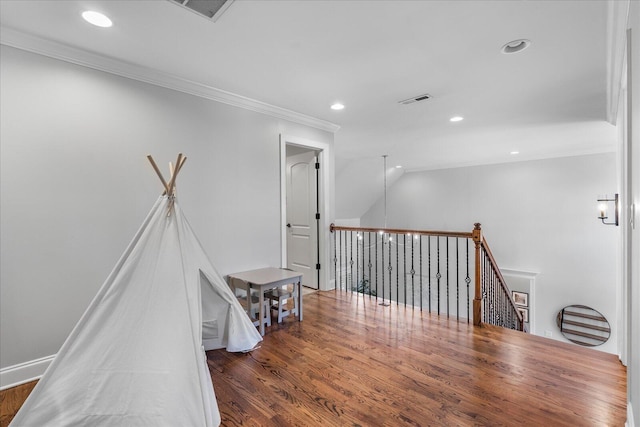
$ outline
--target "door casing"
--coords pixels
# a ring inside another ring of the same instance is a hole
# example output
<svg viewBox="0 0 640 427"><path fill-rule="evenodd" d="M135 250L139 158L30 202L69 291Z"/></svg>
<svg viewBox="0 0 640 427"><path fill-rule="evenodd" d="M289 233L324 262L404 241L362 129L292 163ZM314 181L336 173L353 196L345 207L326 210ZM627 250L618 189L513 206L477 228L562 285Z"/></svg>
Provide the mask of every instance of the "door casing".
<svg viewBox="0 0 640 427"><path fill-rule="evenodd" d="M331 146L327 143L289 135L281 134L280 138L281 210L281 267L286 268L287 260L286 193L286 148L287 144L308 148L317 152L320 165L320 177L318 185L318 209L320 214L318 244L319 248L320 273L318 286L319 290L330 290L333 285L330 275L329 251L331 214L329 197L331 160Z"/></svg>

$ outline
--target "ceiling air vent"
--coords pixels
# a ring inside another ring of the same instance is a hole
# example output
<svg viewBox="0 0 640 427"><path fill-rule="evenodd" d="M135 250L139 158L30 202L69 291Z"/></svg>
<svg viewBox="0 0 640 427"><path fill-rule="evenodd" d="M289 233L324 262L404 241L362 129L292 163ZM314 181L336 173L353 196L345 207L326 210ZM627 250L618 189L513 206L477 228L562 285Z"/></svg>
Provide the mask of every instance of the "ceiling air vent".
<svg viewBox="0 0 640 427"><path fill-rule="evenodd" d="M432 97L428 94L424 94L422 95L416 96L405 100L399 101L400 104L404 104L405 105L417 102L426 100Z"/></svg>
<svg viewBox="0 0 640 427"><path fill-rule="evenodd" d="M180 5L202 16L215 22L226 10L232 4L234 0L168 0L174 3Z"/></svg>

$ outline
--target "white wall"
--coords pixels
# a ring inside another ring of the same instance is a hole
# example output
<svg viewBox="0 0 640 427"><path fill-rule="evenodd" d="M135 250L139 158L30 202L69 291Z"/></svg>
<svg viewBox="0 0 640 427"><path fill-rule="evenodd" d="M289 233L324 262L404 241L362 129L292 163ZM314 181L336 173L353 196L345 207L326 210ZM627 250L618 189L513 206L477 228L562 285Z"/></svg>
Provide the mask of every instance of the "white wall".
<svg viewBox="0 0 640 427"><path fill-rule="evenodd" d="M400 228L460 231L471 231L475 222L479 222L499 265L504 268L537 272L534 314L537 334L544 335L546 331L552 331L552 338L564 340L555 324L556 313L566 305L581 304L590 306L604 314L612 326L612 335L607 343L597 348L612 353L616 353L616 251L620 227L602 225L598 217L596 198L602 194L616 192L615 154L593 155L443 170L405 173L388 191L388 227ZM378 201L362 218L362 226L381 226L382 201ZM612 139L616 130L612 125Z"/></svg>
<svg viewBox="0 0 640 427"><path fill-rule="evenodd" d="M384 161L381 155L367 158L337 160L336 166L336 189L335 195L336 205L336 218L343 219L349 219L358 218L366 212L384 192ZM403 175L403 169L397 169L393 163L393 157L388 157L387 162L387 184L388 188Z"/></svg>
<svg viewBox="0 0 640 427"><path fill-rule="evenodd" d="M0 64L1 232L0 285L0 369L55 354L114 265L163 188L144 156L151 153L168 176L168 161L174 161L179 151L189 157L177 183L179 200L203 246L221 274L269 265L280 266L280 173L279 134L285 133L333 145L333 134L288 121L7 47L2 45Z"/></svg>

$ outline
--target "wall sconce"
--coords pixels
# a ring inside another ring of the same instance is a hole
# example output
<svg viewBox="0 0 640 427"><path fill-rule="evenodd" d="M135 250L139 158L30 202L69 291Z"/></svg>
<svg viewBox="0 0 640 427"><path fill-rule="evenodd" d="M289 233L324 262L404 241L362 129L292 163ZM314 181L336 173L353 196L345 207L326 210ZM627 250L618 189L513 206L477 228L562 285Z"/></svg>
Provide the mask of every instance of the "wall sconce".
<svg viewBox="0 0 640 427"><path fill-rule="evenodd" d="M619 195L616 193L613 199L605 198L598 199L599 205L600 216L597 218L601 219L603 224L608 225L612 225L619 226ZM609 202L613 202L614 204L615 222L604 222L608 218L607 214Z"/></svg>

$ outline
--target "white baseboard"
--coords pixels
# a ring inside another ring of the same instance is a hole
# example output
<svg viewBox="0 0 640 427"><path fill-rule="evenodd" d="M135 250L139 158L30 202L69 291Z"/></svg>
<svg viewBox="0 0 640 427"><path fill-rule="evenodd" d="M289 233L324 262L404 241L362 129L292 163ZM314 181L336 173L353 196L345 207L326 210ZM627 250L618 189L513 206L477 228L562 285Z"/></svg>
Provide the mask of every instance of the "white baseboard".
<svg viewBox="0 0 640 427"><path fill-rule="evenodd" d="M628 427L636 427L635 423L634 422L632 404L629 400L627 406L627 420L625 426Z"/></svg>
<svg viewBox="0 0 640 427"><path fill-rule="evenodd" d="M2 390L20 385L40 378L44 373L49 365L54 359L55 355L49 356L0 369L0 390Z"/></svg>

